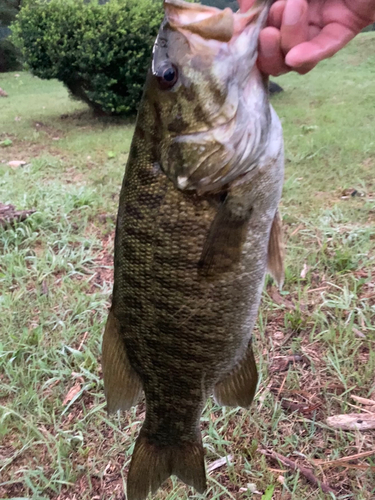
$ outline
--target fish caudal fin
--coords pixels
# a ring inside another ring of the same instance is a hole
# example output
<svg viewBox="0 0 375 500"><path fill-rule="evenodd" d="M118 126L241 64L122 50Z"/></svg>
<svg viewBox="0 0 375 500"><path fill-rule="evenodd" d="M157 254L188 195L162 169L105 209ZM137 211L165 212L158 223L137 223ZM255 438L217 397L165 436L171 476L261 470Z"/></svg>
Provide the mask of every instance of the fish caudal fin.
<svg viewBox="0 0 375 500"><path fill-rule="evenodd" d="M133 405L137 403L142 391L142 384L137 374L131 366L127 355L124 341L121 334L119 321L115 317L111 311L108 317L103 339L102 354L102 361L104 384L108 413L112 413L118 410L127 410Z"/></svg>
<svg viewBox="0 0 375 500"><path fill-rule="evenodd" d="M206 479L204 459L204 451L201 441L170 446L158 446L149 442L148 438L141 432L135 445L127 481L127 500L144 500L150 492L154 493L168 477L174 474L185 483L195 488L199 493L203 493L206 488Z"/></svg>
<svg viewBox="0 0 375 500"><path fill-rule="evenodd" d="M282 222L280 214L277 209L273 222L271 230L268 248L268 271L275 280L277 285L281 290L284 282L284 272L285 274L284 265L284 248L283 239Z"/></svg>
<svg viewBox="0 0 375 500"><path fill-rule="evenodd" d="M246 408L250 406L253 400L257 386L258 378L257 370L251 340L250 342L245 357L240 362L233 371L215 386L214 393L214 397L217 403L223 406L240 406Z"/></svg>

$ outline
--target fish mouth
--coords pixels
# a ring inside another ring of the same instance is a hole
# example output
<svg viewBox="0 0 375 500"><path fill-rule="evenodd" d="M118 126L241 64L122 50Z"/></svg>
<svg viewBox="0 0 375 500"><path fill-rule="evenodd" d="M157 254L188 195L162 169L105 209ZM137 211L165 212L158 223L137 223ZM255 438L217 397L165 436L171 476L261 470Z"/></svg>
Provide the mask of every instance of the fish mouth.
<svg viewBox="0 0 375 500"><path fill-rule="evenodd" d="M235 13L228 7L222 10L215 7L192 3L185 2L181 0L164 0L164 8L167 20L171 28L183 32L188 35L198 35L204 39L209 40L215 40L219 42L229 42L237 37L244 31L246 27L257 22L260 17L265 18L264 13L268 14L268 10L272 2L271 0L251 0L248 10L245 13L240 11Z"/></svg>

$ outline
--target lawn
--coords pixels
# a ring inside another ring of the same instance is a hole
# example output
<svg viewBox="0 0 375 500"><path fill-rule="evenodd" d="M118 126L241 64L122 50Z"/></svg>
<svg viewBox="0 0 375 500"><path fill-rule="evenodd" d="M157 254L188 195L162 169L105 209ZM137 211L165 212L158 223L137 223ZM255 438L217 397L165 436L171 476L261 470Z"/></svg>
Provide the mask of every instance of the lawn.
<svg viewBox="0 0 375 500"><path fill-rule="evenodd" d="M210 399L201 421L207 464L212 467L206 499L249 499L299 500L332 498L375 499L375 430L338 430L327 424L327 418L342 414L375 412L375 408L356 397L375 400L375 34L362 34L335 58L324 62L308 76L286 75L278 80L286 91L272 99L284 126L286 149L286 176L282 205L287 253L287 280L281 293L268 280L254 336L257 360L261 375L256 399L251 410L218 408ZM0 99L0 203L14 205L17 209L35 211L26 221L0 228L0 498L72 500L124 499L123 489L134 442L145 413L142 403L132 411L109 418L106 414L100 363L101 335L111 295L113 242L118 196L134 125L131 121L95 119L83 104L71 100L63 86L55 81L43 81L24 73L0 74L0 85L10 96ZM200 498L173 477L156 496L164 500ZM316 478L336 491L326 495L300 472L274 459L275 452L310 470ZM24 161L24 166L10 167L8 161ZM220 467L215 461L227 457Z"/></svg>

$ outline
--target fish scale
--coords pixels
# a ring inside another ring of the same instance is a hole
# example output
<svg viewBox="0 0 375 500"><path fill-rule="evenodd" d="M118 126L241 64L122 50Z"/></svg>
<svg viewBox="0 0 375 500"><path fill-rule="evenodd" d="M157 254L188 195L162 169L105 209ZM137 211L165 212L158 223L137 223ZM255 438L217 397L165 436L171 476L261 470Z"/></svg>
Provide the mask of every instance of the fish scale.
<svg viewBox="0 0 375 500"><path fill-rule="evenodd" d="M158 88L160 77L150 71L146 83L121 192L116 232L113 300L103 340L103 371L108 410L127 409L137 402L143 390L146 401L146 417L135 446L129 472L127 491L129 500L142 500L173 473L202 493L206 485L203 449L199 426L201 412L208 396L213 393L219 404L249 407L258 381L251 341L251 334L256 318L268 262L274 275L282 281L282 262L279 220L277 210L282 188L283 168L283 152L281 126L267 99L266 81L253 68L242 80L231 72L239 91L226 93L227 81L220 81L223 64L231 68L234 51L231 46L242 33L236 34L236 23L244 24L254 47L249 48L249 61L255 60L257 37L268 7L260 1L244 18L213 8L173 0L165 4L166 17L159 34L164 40L160 54L156 41L152 69L157 72L160 64L173 70L179 63L179 75L170 90L165 91L168 81ZM219 16L227 34L233 28L232 41L223 42L224 34L219 33L220 44L206 47L206 29L212 36L212 25L204 21L195 22L190 35L186 33L186 18L200 18L202 12L206 17ZM243 133L254 137L252 148L226 154L232 143L247 145ZM237 110L228 125L228 131L218 144L216 128L224 126L230 109ZM200 76L198 71L203 51L212 51L211 67L206 59ZM212 171L214 188L210 189L205 176ZM176 167L186 180L186 188L182 189ZM220 101L212 112L212 102L219 91ZM177 23L182 10L185 20L181 30ZM220 183L220 172L233 181ZM202 164L202 139L207 155ZM260 102L252 103L252 95L258 96ZM212 93L209 87L201 82L212 82ZM220 149L222 156L209 154ZM199 36L197 54L193 48ZM244 171L244 159L249 169ZM182 161L174 166L177 157Z"/></svg>

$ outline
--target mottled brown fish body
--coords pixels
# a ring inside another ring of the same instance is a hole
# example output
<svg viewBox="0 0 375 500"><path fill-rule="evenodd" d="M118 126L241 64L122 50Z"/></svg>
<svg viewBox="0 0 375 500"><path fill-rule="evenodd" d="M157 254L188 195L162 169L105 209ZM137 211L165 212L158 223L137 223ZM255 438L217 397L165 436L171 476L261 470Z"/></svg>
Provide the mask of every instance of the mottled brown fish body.
<svg viewBox="0 0 375 500"><path fill-rule="evenodd" d="M273 263L267 248L274 248L273 255L280 250L277 241L269 242L281 193L283 173L281 129L276 116L268 104L265 84L257 75L254 86L263 101L260 122L265 124L259 136L264 143L252 161L256 165L218 188L219 176L215 173L215 189L211 190L203 180L211 166L204 165L204 176L196 176L197 168L190 174L185 138L180 153L182 164L187 166L183 172L176 173L172 163L162 162L162 157L169 158L171 154L169 141L178 135L176 120L170 118L169 105L180 106L181 124L184 120L190 128L194 126L190 117L201 107L201 114L205 115L204 94L197 93L190 103L191 111L187 111L186 88L182 85L166 96L156 86L160 78L150 72L141 105L120 198L115 247L115 280L112 306L103 341L103 367L105 387L109 411L128 408L136 403L143 389L146 400L146 417L134 451L128 479L128 499L142 500L173 473L202 493L206 485L203 454L199 425L201 412L208 396L213 393L220 404L249 407L256 388L257 376L251 345L251 333L255 322L268 261ZM163 25L160 35L169 34L170 25ZM182 176L187 189L178 186ZM225 166L225 175L231 175L230 166ZM199 144L192 147L194 151L202 145L201 135ZM210 143L205 135L204 148ZM207 128L212 126L206 116ZM191 165L196 160L193 151ZM243 168L237 159L235 165ZM178 146L171 149L178 153Z"/></svg>

